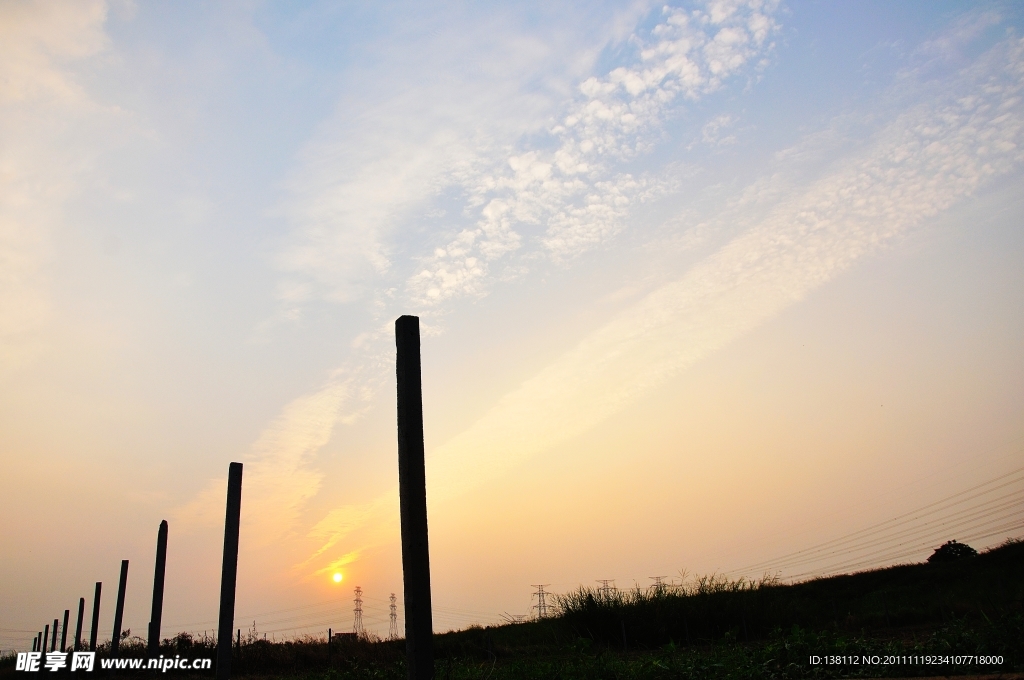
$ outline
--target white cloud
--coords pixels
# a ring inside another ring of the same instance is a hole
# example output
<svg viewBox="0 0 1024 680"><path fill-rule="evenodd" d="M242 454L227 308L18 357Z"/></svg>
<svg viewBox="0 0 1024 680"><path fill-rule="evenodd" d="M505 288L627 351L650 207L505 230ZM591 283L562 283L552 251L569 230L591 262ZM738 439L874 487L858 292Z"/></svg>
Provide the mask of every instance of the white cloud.
<svg viewBox="0 0 1024 680"><path fill-rule="evenodd" d="M618 170L615 164L650 149L653 137L669 110L721 88L725 80L751 66L760 67L773 46L769 37L777 27L771 16L775 3L753 2L713 3L692 12L664 7L664 16L647 37L632 36L638 52L636 65L614 68L605 78L589 77L578 86L579 95L560 122L551 129L555 150L537 149L503 158L492 171L466 184L470 213L478 215L476 222L425 259L427 265L408 281L416 303L430 306L454 297L485 292L491 263L524 246L532 230L538 242L529 244L526 257L538 250L556 260L568 259L620 233L633 206L666 189L663 181Z"/></svg>

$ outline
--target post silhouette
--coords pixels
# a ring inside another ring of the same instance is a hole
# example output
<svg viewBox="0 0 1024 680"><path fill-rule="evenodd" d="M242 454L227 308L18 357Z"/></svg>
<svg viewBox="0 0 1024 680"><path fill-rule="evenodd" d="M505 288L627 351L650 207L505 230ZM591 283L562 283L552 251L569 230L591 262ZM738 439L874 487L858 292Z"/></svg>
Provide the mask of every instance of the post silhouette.
<svg viewBox="0 0 1024 680"><path fill-rule="evenodd" d="M92 613L92 623L90 635L90 642L89 651L95 651L97 642L101 596L102 582L96 582L95 586L94 601Z"/></svg>
<svg viewBox="0 0 1024 680"><path fill-rule="evenodd" d="M395 322L396 344L397 415L400 506L408 677L412 680L432 680L433 674L432 622L424 454L419 319L415 316L401 316Z"/></svg>
<svg viewBox="0 0 1024 680"><path fill-rule="evenodd" d="M45 654L49 638L49 629L50 627L48 623L44 628L42 635L41 644L41 652Z"/></svg>
<svg viewBox="0 0 1024 680"><path fill-rule="evenodd" d="M81 636L84 617L85 599L84 597L80 599L78 612L73 651L81 651Z"/></svg>
<svg viewBox="0 0 1024 680"><path fill-rule="evenodd" d="M58 619L54 619L53 625L52 636L52 640L50 644L50 652L56 651L57 636L58 630Z"/></svg>
<svg viewBox="0 0 1024 680"><path fill-rule="evenodd" d="M114 622L110 653L110 659L116 658L119 648L123 616L124 602L129 564L129 560L122 560L117 598L116 603Z"/></svg>
<svg viewBox="0 0 1024 680"><path fill-rule="evenodd" d="M227 493L220 601L219 623L217 645L216 680L226 680L230 677L232 646L231 631L234 626L233 622L236 584L242 478L243 464L233 461L229 466Z"/></svg>
<svg viewBox="0 0 1024 680"><path fill-rule="evenodd" d="M159 655L160 634L165 575L166 552L168 533L168 522L164 520L160 523L158 534L150 625L148 650L150 658L154 658Z"/></svg>
<svg viewBox="0 0 1024 680"><path fill-rule="evenodd" d="M67 630L69 623L70 610L65 610L64 612L62 629L61 636L61 642L60 651L64 652L67 648Z"/></svg>
<svg viewBox="0 0 1024 680"><path fill-rule="evenodd" d="M43 633L39 632L33 640L33 646L32 651L35 652L39 651L40 639Z"/></svg>

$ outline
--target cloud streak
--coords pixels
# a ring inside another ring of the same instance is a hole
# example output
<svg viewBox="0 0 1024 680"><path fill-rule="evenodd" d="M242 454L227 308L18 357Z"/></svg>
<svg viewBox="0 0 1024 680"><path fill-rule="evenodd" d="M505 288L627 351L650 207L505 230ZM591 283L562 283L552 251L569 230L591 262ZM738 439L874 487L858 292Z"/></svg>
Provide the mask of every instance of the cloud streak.
<svg viewBox="0 0 1024 680"><path fill-rule="evenodd" d="M479 422L435 451L430 466L431 486L436 497L496 476L510 466L579 435L717 349L781 312L925 219L949 208L993 178L1010 172L1024 161L1024 117L1020 101L1024 88L1024 41L1014 40L998 47L961 75L941 102L922 105L904 114L879 133L870 149L774 208L768 217L680 278L657 289L498 402Z"/></svg>

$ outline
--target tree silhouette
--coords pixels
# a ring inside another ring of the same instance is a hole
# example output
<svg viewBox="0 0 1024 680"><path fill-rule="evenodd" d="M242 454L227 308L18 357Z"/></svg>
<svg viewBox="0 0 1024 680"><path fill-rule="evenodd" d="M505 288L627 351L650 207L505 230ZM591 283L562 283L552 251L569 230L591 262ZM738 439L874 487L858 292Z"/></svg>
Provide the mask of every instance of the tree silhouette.
<svg viewBox="0 0 1024 680"><path fill-rule="evenodd" d="M957 542L956 540L952 540L945 543L934 551L932 555L926 560L930 563L951 562L963 558L975 556L978 554L976 550L965 544Z"/></svg>

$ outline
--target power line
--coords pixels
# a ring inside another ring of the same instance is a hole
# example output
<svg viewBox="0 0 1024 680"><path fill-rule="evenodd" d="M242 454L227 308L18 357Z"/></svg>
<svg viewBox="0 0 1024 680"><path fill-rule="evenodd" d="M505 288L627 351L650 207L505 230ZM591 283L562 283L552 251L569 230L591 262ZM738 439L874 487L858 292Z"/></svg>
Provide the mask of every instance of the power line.
<svg viewBox="0 0 1024 680"><path fill-rule="evenodd" d="M911 511L882 522L820 544L784 555L774 559L754 563L734 571L742 573L764 568L799 564L827 558L828 554L833 554L841 546L851 543L861 542L859 547L846 547L843 552L848 552L852 549L863 549L888 540L883 537L874 538L866 542L863 541L882 532L893 530L932 514L950 509L1021 481L1020 473L1024 472L1024 467L1012 471ZM968 510L974 510L985 505L1013 497L1020 492L1015 491L983 503ZM823 556L813 557L829 550L833 551ZM935 520L930 520L927 524L934 524ZM902 531L914 531L913 527ZM1004 483L992 486L1000 481Z"/></svg>
<svg viewBox="0 0 1024 680"><path fill-rule="evenodd" d="M823 570L819 569L795 575L791 578L797 579L809 576L817 576L833 574L839 572L877 564L882 558L862 559L858 557L848 561L834 564ZM995 526L984 526L976 528L974 533L968 533L960 536L964 541L979 540L1002 534L1007 531L1012 532L1024 528L1024 519L1009 522ZM934 547L934 543L928 544L918 544L914 547L906 549L900 552L887 555L884 561L891 561L919 554Z"/></svg>
<svg viewBox="0 0 1024 680"><path fill-rule="evenodd" d="M941 531L950 531L975 521L991 517L1002 511L1009 509L1010 513L1006 513L997 519L1004 519L1024 510L1019 498L1024 492L1020 490L999 498L993 499L969 508L962 514L935 518L917 526L910 526L887 536L881 536L862 543L850 545L842 549L837 547L827 552L817 551L798 558L773 562L771 566L778 569L825 560L838 553L848 555L853 552L863 551L918 536L923 533Z"/></svg>

